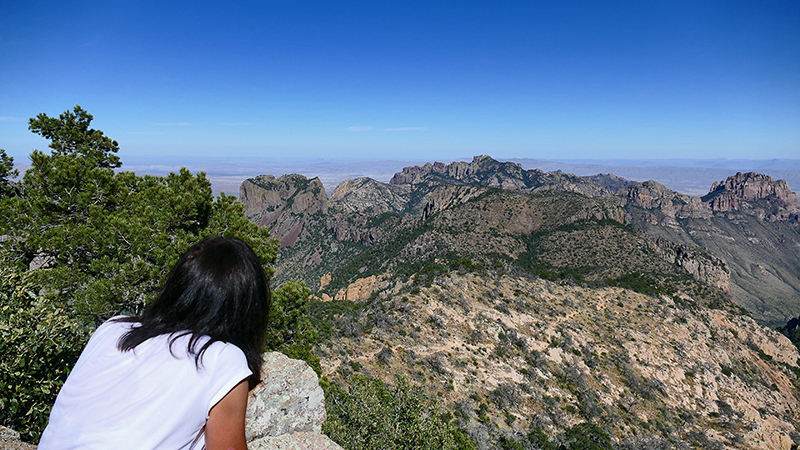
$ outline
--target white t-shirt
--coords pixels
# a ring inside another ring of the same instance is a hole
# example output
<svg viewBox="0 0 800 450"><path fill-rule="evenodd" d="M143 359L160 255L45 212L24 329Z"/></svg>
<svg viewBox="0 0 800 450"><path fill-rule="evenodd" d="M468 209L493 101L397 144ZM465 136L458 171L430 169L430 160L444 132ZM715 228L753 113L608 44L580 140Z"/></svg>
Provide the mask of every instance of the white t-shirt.
<svg viewBox="0 0 800 450"><path fill-rule="evenodd" d="M187 353L188 336L179 337L170 348L168 334L151 338L130 351L122 352L117 349L118 340L134 323L106 322L96 330L59 393L38 448L42 450L69 449L200 449L204 447L204 428L210 409L240 382L251 375L244 353L233 344L215 342L204 352L199 369L195 364L195 357ZM203 337L195 346L198 350L209 338Z"/></svg>

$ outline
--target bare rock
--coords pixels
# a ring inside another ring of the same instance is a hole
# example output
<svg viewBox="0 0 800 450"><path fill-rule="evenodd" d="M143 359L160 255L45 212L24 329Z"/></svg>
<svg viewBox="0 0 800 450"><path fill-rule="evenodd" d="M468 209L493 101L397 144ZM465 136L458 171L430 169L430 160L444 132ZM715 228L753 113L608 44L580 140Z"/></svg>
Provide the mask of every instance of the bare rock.
<svg viewBox="0 0 800 450"><path fill-rule="evenodd" d="M299 432L273 437L264 437L248 443L248 449L253 450L341 450L342 448L328 437L317 433Z"/></svg>
<svg viewBox="0 0 800 450"><path fill-rule="evenodd" d="M728 294L730 291L730 284L731 274L729 269L723 260L714 256L707 251L699 247L691 247L687 245L676 243L666 239L660 238L656 238L653 242L654 250L666 260L674 263L681 267L693 276L697 280L718 287Z"/></svg>
<svg viewBox="0 0 800 450"><path fill-rule="evenodd" d="M709 219L712 215L712 211L707 204L704 204L700 198L688 196L671 190L656 181L651 180L640 183L635 183L629 187L617 191L617 195L625 198L631 205L641 208L650 210L659 209L664 215L661 225L677 225L674 219L695 218Z"/></svg>
<svg viewBox="0 0 800 450"><path fill-rule="evenodd" d="M379 214L387 212L402 212L406 207L410 190L410 186L397 186L379 182L370 178L365 177L342 181L331 194L330 201L336 205L338 209L347 212L370 213Z"/></svg>
<svg viewBox="0 0 800 450"><path fill-rule="evenodd" d="M446 185L435 188L428 196L422 212L423 221L438 212L466 202L484 193L487 189L477 186L468 186Z"/></svg>
<svg viewBox="0 0 800 450"><path fill-rule="evenodd" d="M373 291L386 287L387 283L383 282L391 276L386 274L379 275L373 275L365 278L361 278L352 283L346 288L340 289L335 296L334 300L357 301L362 301L369 298Z"/></svg>
<svg viewBox="0 0 800 450"><path fill-rule="evenodd" d="M326 418L324 394L318 382L318 377L311 367L303 361L291 359L281 353L273 352L264 354L264 363L262 367L262 382L250 393L247 411L246 437L249 442L266 437L274 437L299 432L317 434L321 433L321 427Z"/></svg>
<svg viewBox="0 0 800 450"><path fill-rule="evenodd" d="M611 194L599 184L587 178L559 171L547 172L538 169L526 170L518 163L497 161L486 155L480 155L473 158L472 162L457 161L450 164L438 162L421 166L405 167L402 172L396 174L389 182L393 185L407 185L428 184L432 185L457 184L480 185L503 189L527 192L543 190L557 190L574 192L593 197L599 197Z"/></svg>
<svg viewBox="0 0 800 450"><path fill-rule="evenodd" d="M703 199L708 202L711 208L716 211L723 211L738 210L749 205L746 203L766 199L779 207L795 211L798 207L798 194L791 191L789 184L784 180L775 180L770 176L751 172L745 173L740 172L735 175L729 177L723 182L715 182L707 195Z"/></svg>
<svg viewBox="0 0 800 450"><path fill-rule="evenodd" d="M308 227L308 222L315 214L328 212L329 202L323 186L319 178L308 179L302 175L290 174L276 179L273 175L260 175L254 178L245 180L240 186L239 199L245 206L245 214L250 220L270 229L271 234L280 241L282 247L292 247Z"/></svg>
<svg viewBox="0 0 800 450"><path fill-rule="evenodd" d="M0 425L0 450L32 450L37 448L36 446L20 441L20 434L14 430Z"/></svg>

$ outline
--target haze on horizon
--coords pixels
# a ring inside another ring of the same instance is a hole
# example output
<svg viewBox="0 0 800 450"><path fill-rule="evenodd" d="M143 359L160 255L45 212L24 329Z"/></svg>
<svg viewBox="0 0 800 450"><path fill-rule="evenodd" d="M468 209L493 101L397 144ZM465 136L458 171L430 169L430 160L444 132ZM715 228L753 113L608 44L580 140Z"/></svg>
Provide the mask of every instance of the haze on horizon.
<svg viewBox="0 0 800 450"><path fill-rule="evenodd" d="M465 2L237 2L136 2L125 4L79 0L74 2L4 2L0 7L0 145L21 164L33 148L46 149L47 142L27 130L27 119L43 112L54 117L78 104L95 116L93 125L120 143L123 163L217 160L239 165L243 161L362 161L366 160L447 161L486 153L496 158L592 160L669 159L798 159L800 146L800 3L794 1L756 2Z"/></svg>

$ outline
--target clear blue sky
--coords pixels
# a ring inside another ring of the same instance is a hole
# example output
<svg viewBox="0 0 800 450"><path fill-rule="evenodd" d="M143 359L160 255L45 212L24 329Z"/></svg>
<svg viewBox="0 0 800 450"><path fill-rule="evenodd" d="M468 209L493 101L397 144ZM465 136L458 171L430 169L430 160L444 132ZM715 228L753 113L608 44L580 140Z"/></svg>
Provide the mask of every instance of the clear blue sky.
<svg viewBox="0 0 800 450"><path fill-rule="evenodd" d="M236 163L236 158L416 159L445 160L485 153L498 158L800 158L800 1L516 1L498 2L378 1L194 2L170 1L4 1L0 5L0 146L23 162L32 148L46 149L46 142L27 131L27 119L43 111L52 116L79 104L95 116L94 126L120 142L123 161L153 157L184 159L222 156Z"/></svg>

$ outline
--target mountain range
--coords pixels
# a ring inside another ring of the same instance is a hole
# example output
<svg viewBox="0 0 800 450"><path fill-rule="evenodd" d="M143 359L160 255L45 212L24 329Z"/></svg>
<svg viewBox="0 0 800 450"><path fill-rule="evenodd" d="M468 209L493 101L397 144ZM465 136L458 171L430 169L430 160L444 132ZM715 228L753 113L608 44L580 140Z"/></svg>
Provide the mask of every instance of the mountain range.
<svg viewBox="0 0 800 450"><path fill-rule="evenodd" d="M785 181L754 173L738 173L718 182L701 198L678 193L654 181L633 182L612 174L580 176L559 171L525 170L521 165L480 156L469 162L437 163L406 167L386 184L366 177L342 181L328 197L320 180L299 175L262 175L242 182L239 196L250 219L268 228L282 242L274 280L302 279L316 292L315 310L330 324L324 341L316 349L327 376L344 379L355 371L387 379L402 374L426 387L481 448L491 448L504 439L522 443L535 426L554 436L581 420L599 424L623 448L787 448L800 442L800 372L798 351L787 338L770 329L800 314L800 221L797 196Z"/></svg>

